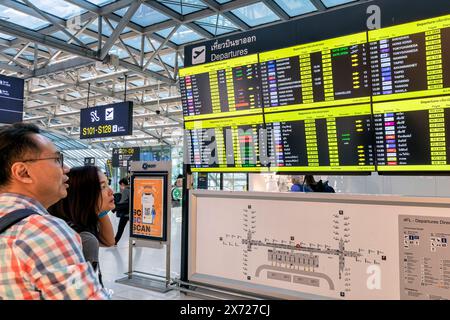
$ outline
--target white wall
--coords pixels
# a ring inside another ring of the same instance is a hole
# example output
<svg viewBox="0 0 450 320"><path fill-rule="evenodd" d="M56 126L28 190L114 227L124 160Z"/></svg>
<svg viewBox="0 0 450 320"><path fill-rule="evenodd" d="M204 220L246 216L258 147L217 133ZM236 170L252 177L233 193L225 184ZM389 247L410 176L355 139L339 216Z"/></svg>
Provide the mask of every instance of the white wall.
<svg viewBox="0 0 450 320"><path fill-rule="evenodd" d="M316 175L314 179L319 180L319 179L328 180L330 185L339 193L366 194L386 194L415 196L450 197L450 177L416 176L380 176L375 172L370 176L322 176ZM288 179L288 177L271 174L249 174L249 191L262 191L277 192L286 191L275 189L274 186L279 179Z"/></svg>

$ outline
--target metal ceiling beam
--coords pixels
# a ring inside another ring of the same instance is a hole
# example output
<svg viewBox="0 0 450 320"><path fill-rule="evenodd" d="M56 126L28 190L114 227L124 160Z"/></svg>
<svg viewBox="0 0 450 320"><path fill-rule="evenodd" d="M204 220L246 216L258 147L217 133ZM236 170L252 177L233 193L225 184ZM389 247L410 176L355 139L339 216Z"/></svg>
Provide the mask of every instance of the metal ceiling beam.
<svg viewBox="0 0 450 320"><path fill-rule="evenodd" d="M0 62L0 70L6 70L12 72L16 72L21 74L27 77L32 75L32 70L22 67L15 65L9 65L9 64L4 62Z"/></svg>
<svg viewBox="0 0 450 320"><path fill-rule="evenodd" d="M46 36L36 31L31 30L21 27L16 24L4 20L0 20L0 29L4 32L26 40L36 42L42 45L48 46L76 55L80 56L84 56L90 59L96 60L96 53L92 50L69 44L62 40Z"/></svg>
<svg viewBox="0 0 450 320"><path fill-rule="evenodd" d="M61 21L61 19L57 19L49 14L41 10L33 4L28 0L21 0L24 2L37 13L40 18L45 20L49 22L70 38L72 35L65 27L66 22L65 20ZM80 46L85 47L85 44L77 38L75 37L72 39L77 42Z"/></svg>
<svg viewBox="0 0 450 320"><path fill-rule="evenodd" d="M282 20L284 21L288 21L290 18L290 16L273 1L271 0L263 0L262 2L272 11Z"/></svg>
<svg viewBox="0 0 450 320"><path fill-rule="evenodd" d="M109 51L116 41L134 14L141 4L140 1L134 1L130 6L125 14L122 18L119 23L116 27L113 33L106 42L101 49L100 55L100 59L103 60L107 55ZM24 0L27 1L29 0Z"/></svg>
<svg viewBox="0 0 450 320"><path fill-rule="evenodd" d="M64 1L72 4L89 11L94 13L99 14L100 10L101 9L97 6L87 1L81 0L66 0Z"/></svg>
<svg viewBox="0 0 450 320"><path fill-rule="evenodd" d="M324 5L322 1L318 0L310 0L310 1L319 11L323 11L327 9L325 5Z"/></svg>

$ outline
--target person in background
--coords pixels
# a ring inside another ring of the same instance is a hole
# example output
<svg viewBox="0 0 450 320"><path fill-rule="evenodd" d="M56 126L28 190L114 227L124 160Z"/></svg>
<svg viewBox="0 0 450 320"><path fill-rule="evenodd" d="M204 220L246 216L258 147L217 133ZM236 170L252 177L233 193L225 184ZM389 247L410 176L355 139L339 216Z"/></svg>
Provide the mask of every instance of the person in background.
<svg viewBox="0 0 450 320"><path fill-rule="evenodd" d="M317 183L312 175L305 175L304 181L304 185L309 187L312 191L317 192L335 193L335 191L332 187L328 185L328 181L324 182L320 179Z"/></svg>
<svg viewBox="0 0 450 320"><path fill-rule="evenodd" d="M120 218L117 232L115 236L115 246L120 240L127 223L129 220L129 209L130 193L130 189L129 185L128 178L122 178L119 182L119 186L121 191L119 200L116 203L116 208L113 210L116 212L116 216Z"/></svg>
<svg viewBox="0 0 450 320"><path fill-rule="evenodd" d="M293 192L312 192L311 188L310 188L302 183L302 177L300 176L292 176L291 179L292 185L290 191Z"/></svg>
<svg viewBox="0 0 450 320"><path fill-rule="evenodd" d="M67 195L69 168L63 164L63 156L49 139L40 134L39 128L31 124L17 123L12 125L6 125L0 129L0 219L4 229L0 234L0 259L1 263L0 282L0 300L12 299L16 300L69 299L106 299L110 298L106 290L102 288L90 264L84 260L80 237L62 220L49 214L46 209ZM21 209L33 214L13 223L5 223L5 219L17 218Z"/></svg>
<svg viewBox="0 0 450 320"><path fill-rule="evenodd" d="M114 245L114 232L111 222L107 213L111 210L115 208L113 192L108 184L108 180L104 173L100 171L98 167L94 166L73 167L68 175L69 179L68 196L49 208L49 212L53 215L63 219L81 236L83 243L83 253L87 261L91 263L95 270L99 269L99 278L101 282L101 275L98 258L100 245L109 247Z"/></svg>

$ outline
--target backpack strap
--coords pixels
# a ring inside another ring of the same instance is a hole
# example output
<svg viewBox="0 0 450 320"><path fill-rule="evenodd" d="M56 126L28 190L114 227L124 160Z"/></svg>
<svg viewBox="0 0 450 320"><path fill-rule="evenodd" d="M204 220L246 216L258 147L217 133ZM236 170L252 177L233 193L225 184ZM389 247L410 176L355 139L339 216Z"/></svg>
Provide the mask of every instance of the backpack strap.
<svg viewBox="0 0 450 320"><path fill-rule="evenodd" d="M11 212L4 216L4 217L0 218L0 233L2 233L15 224L19 222L30 215L36 214L38 213L30 209L20 209Z"/></svg>

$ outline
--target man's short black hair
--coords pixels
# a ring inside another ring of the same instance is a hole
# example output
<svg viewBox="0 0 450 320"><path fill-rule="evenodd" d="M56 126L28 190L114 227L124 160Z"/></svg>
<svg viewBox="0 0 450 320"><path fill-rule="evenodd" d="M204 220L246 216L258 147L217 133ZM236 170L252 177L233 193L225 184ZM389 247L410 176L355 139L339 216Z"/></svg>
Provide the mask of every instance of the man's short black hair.
<svg viewBox="0 0 450 320"><path fill-rule="evenodd" d="M34 153L38 153L41 151L39 145L32 137L33 134L39 134L40 130L36 125L23 123L15 123L13 124L0 127L0 186L4 186L8 184L11 178L11 168L14 163L21 160L25 160L21 157L23 157L31 152Z"/></svg>
<svg viewBox="0 0 450 320"><path fill-rule="evenodd" d="M122 184L128 186L129 184L128 178L125 177L125 178L120 179L119 184Z"/></svg>

